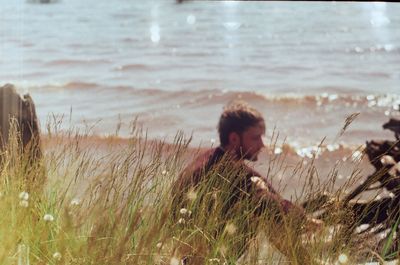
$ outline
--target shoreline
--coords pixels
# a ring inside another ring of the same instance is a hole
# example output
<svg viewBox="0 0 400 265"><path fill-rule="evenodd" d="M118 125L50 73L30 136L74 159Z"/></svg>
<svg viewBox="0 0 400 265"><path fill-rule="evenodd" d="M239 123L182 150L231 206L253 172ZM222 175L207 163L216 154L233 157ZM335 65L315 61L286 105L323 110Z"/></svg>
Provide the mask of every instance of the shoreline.
<svg viewBox="0 0 400 265"><path fill-rule="evenodd" d="M328 177L333 170L337 170L337 175L334 190L340 189L350 177L356 168L360 168L359 177L359 182L354 184L353 186L361 183L367 176L373 172L373 168L370 164L367 158L362 156L362 150L339 146L331 150L325 147L314 159L312 155L315 150L309 148L308 152L300 155L294 149L286 145L281 148L277 147L273 150L267 147L263 149L259 155L258 161L254 162L248 162L250 166L257 170L264 176L266 172L270 172L268 177L275 188L281 192L285 197L296 199L296 190L304 184L307 171L300 178L298 173L293 172L300 167L304 170L311 166L316 168L317 176L314 181L322 183L328 181ZM127 138L111 136L106 137L95 135L82 136L80 135L76 136L60 135L56 136L42 135L42 146L45 153L53 151L63 145L77 144L81 150L85 150L97 158L103 158L112 157L113 154L128 152L131 141L140 141L144 144L145 139L141 138ZM195 157L209 148L205 146L195 147L189 145L184 151L182 159L184 166L191 162ZM147 139L146 146L150 149L157 145L162 147L163 156L165 156L174 151L178 145L159 140ZM270 170L270 166L275 167Z"/></svg>

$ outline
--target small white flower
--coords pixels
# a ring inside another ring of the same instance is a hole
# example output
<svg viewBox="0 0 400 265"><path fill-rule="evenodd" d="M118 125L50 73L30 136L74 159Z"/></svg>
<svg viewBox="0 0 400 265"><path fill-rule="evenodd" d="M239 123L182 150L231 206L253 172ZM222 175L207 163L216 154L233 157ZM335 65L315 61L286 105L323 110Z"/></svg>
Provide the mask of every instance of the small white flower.
<svg viewBox="0 0 400 265"><path fill-rule="evenodd" d="M172 257L170 261L170 265L180 265L181 263L179 259L175 257Z"/></svg>
<svg viewBox="0 0 400 265"><path fill-rule="evenodd" d="M280 154L283 152L282 148L278 147L277 146L274 150L274 154L277 154L275 155Z"/></svg>
<svg viewBox="0 0 400 265"><path fill-rule="evenodd" d="M183 218L180 218L178 221L179 224L185 224L186 222L187 221Z"/></svg>
<svg viewBox="0 0 400 265"><path fill-rule="evenodd" d="M342 253L342 254L339 255L338 260L340 264L346 264L348 262L348 258L347 255Z"/></svg>
<svg viewBox="0 0 400 265"><path fill-rule="evenodd" d="M182 208L181 210L180 208L180 213L181 215L185 215L190 216L192 212L191 211L186 209L187 208Z"/></svg>
<svg viewBox="0 0 400 265"><path fill-rule="evenodd" d="M77 198L73 198L75 199L72 199L70 203L72 206L76 206L80 204L80 200Z"/></svg>
<svg viewBox="0 0 400 265"><path fill-rule="evenodd" d="M57 260L61 260L62 256L60 252L56 252L53 254L53 258Z"/></svg>
<svg viewBox="0 0 400 265"><path fill-rule="evenodd" d="M29 198L29 193L25 191L24 191L19 194L19 198L22 200L28 200Z"/></svg>
<svg viewBox="0 0 400 265"><path fill-rule="evenodd" d="M161 174L164 176L168 174L168 171L167 170L163 170Z"/></svg>
<svg viewBox="0 0 400 265"><path fill-rule="evenodd" d="M43 218L45 220L43 221L50 222L54 221L54 219L53 215L49 214L45 214Z"/></svg>
<svg viewBox="0 0 400 265"><path fill-rule="evenodd" d="M20 206L26 208L29 206L29 202L26 200L21 200L19 203Z"/></svg>
<svg viewBox="0 0 400 265"><path fill-rule="evenodd" d="M159 250L162 246L162 243L160 242L156 244L156 246Z"/></svg>

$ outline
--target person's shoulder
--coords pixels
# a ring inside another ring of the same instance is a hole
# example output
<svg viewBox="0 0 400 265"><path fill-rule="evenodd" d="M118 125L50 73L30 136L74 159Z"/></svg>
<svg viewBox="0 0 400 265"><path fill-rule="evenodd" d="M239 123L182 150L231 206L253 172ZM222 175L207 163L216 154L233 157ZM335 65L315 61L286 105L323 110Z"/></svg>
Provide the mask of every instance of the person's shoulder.
<svg viewBox="0 0 400 265"><path fill-rule="evenodd" d="M206 166L208 162L214 158L218 152L218 148L211 148L204 150L197 155L192 161L186 169L192 171L200 170Z"/></svg>
<svg viewBox="0 0 400 265"><path fill-rule="evenodd" d="M184 169L181 173L179 177L185 177L190 176L202 170L210 160L215 155L217 148L210 148L208 149L199 151L199 152L192 160Z"/></svg>

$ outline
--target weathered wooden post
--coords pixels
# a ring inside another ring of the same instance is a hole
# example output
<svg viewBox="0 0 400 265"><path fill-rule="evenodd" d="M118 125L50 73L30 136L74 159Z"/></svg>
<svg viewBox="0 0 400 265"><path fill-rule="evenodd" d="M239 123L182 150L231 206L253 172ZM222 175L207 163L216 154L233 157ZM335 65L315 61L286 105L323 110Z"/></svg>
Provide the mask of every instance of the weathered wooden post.
<svg viewBox="0 0 400 265"><path fill-rule="evenodd" d="M34 103L29 94L27 94L22 97L18 94L14 86L10 84L5 85L0 87L0 132L1 130L0 141L1 161L3 161L4 153L7 150L20 157L26 172L29 175L33 168L37 166L42 154L40 144L40 137L39 126ZM30 180L36 181L38 179L34 176L30 176Z"/></svg>

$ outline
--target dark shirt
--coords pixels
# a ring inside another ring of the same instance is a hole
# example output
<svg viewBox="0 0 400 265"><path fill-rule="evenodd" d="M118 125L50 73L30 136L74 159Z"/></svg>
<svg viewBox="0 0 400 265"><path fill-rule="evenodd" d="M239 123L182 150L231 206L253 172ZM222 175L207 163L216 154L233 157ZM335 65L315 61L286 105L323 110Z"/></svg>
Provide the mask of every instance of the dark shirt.
<svg viewBox="0 0 400 265"><path fill-rule="evenodd" d="M172 190L174 201L174 205L184 206L186 201L185 195L190 191L200 187L203 182L209 191L215 190L217 191L222 189L221 185L230 193L227 197L224 208L231 209L239 200L247 197L251 198L254 205L255 213L261 213L267 210L272 203L281 213L286 213L295 206L289 201L285 200L279 195L266 178L259 173L248 166L241 160L234 159L220 147L210 149L195 159L192 164L185 168L174 185ZM216 178L222 181L210 180ZM208 180L213 182L207 184ZM224 184L229 183L229 185Z"/></svg>
<svg viewBox="0 0 400 265"><path fill-rule="evenodd" d="M243 160L238 160L219 147L207 151L195 159L192 164L185 168L174 184L172 190L172 207L173 225L181 218L180 209L185 208L193 213L188 221L188 230L181 230L179 235L184 242L200 242L194 237L192 225L207 235L217 242L221 237L229 252L224 254L234 260L242 255L247 248L249 242L256 234L259 224L268 224L268 220L281 225L282 218L291 208L300 209L279 195L268 181L260 174L245 164ZM234 224L235 229L234 236L227 239L227 224ZM197 256L196 248L191 255Z"/></svg>

